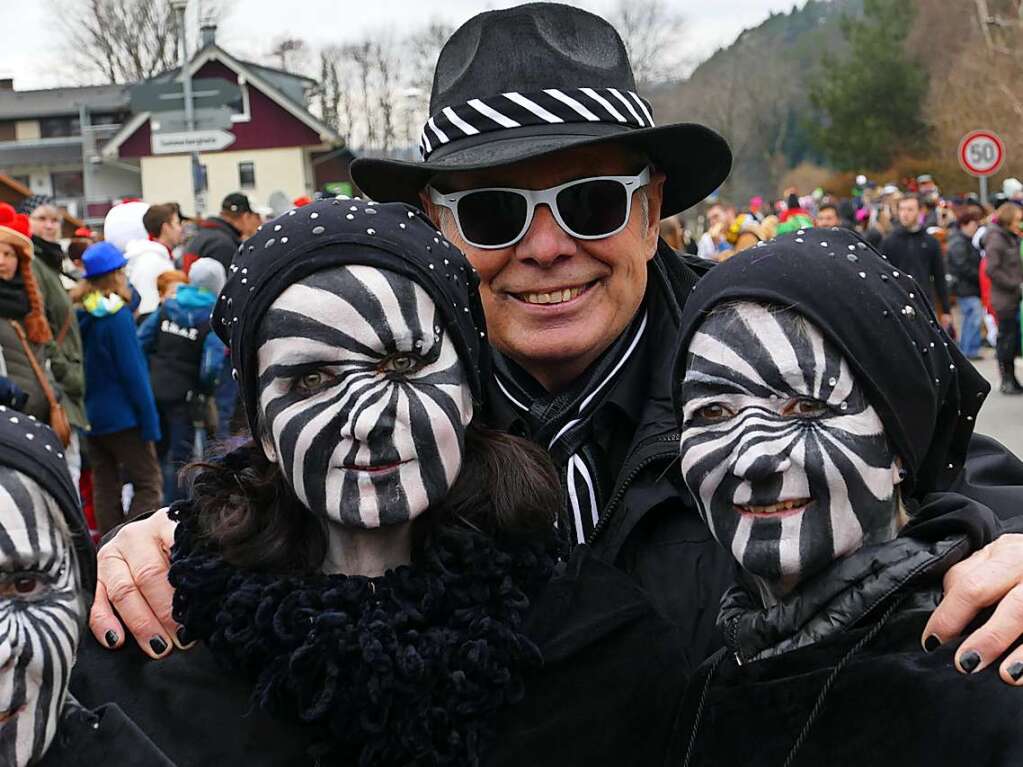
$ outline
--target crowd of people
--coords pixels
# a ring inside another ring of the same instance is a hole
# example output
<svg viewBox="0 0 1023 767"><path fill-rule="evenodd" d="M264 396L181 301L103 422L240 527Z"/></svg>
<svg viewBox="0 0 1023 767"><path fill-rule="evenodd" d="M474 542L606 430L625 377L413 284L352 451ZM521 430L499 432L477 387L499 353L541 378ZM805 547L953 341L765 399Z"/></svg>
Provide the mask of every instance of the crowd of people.
<svg viewBox="0 0 1023 767"><path fill-rule="evenodd" d="M1011 370L1019 345L1019 203L942 202L925 177L904 191L862 184L848 201L792 194L774 206L709 204L706 231L693 239L678 217L719 189L732 164L726 139L697 124L655 125L617 31L604 19L566 4L532 3L473 16L441 50L419 162L360 157L351 168L363 198L322 195L265 222L242 193L227 195L217 217L188 221L177 202L124 201L109 211L100 238L82 230L64 249L60 213L46 197L0 211L0 764L20 767L360 764L364 767L514 765L1014 765L1023 742L1023 461L974 429L991 386L972 364L984 340L997 347L1006 395L1020 388Z"/></svg>
<svg viewBox="0 0 1023 767"><path fill-rule="evenodd" d="M939 315L939 321L972 362L982 359L981 345L995 349L1001 378L1000 393L1011 396L1023 394L1023 387L1015 374L1015 359L1021 355L1020 307L1023 266L1020 241L1023 236L1023 183L1011 177L1004 182L1002 191L986 203L973 195L943 196L931 176L925 175L879 186L860 175L850 197L837 196L820 189L802 197L793 189L770 205L761 197L753 197L743 209L717 199L708 204L700 237L695 237L682 220L670 219L662 222L662 233L676 250L713 261L722 261L759 243L798 229L841 227L856 232L923 287Z"/></svg>

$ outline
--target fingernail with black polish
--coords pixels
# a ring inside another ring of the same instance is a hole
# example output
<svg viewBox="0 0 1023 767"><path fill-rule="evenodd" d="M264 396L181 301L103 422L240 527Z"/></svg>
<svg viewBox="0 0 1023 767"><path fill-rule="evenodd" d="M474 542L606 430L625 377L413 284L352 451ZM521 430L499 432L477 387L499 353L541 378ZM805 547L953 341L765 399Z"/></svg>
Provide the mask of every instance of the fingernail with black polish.
<svg viewBox="0 0 1023 767"><path fill-rule="evenodd" d="M104 640L108 647L112 648L116 647L118 640L118 636L116 632L112 630L108 630L104 636Z"/></svg>
<svg viewBox="0 0 1023 767"><path fill-rule="evenodd" d="M167 649L167 644L163 638L159 636L155 636L150 639L149 644L154 653L161 656Z"/></svg>
<svg viewBox="0 0 1023 767"><path fill-rule="evenodd" d="M968 673L972 673L981 663L981 657L977 651L970 651L963 654L960 659L960 667Z"/></svg>
<svg viewBox="0 0 1023 767"><path fill-rule="evenodd" d="M176 637L181 645L187 644L185 637L185 626L179 626L176 631Z"/></svg>
<svg viewBox="0 0 1023 767"><path fill-rule="evenodd" d="M924 648L926 652L933 652L939 648L942 643L939 637L935 633L927 636L924 642Z"/></svg>
<svg viewBox="0 0 1023 767"><path fill-rule="evenodd" d="M1019 682L1022 677L1023 679L1023 662L1017 661L1009 667L1008 672L1011 679L1015 682Z"/></svg>

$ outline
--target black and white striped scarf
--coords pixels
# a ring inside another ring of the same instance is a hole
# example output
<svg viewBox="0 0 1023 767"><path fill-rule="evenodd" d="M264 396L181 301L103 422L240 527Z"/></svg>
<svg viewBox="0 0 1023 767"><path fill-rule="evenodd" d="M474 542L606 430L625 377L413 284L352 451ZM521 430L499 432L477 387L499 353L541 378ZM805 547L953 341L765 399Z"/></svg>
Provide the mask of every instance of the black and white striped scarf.
<svg viewBox="0 0 1023 767"><path fill-rule="evenodd" d="M620 451L609 450L607 444L599 444L593 417L632 370L644 342L648 338L649 312L645 303L626 330L592 366L576 385L560 393L549 393L520 367L495 352L495 387L527 426L530 438L547 449L559 471L566 500L566 509L559 524L566 527L567 537L575 544L588 542L612 491L627 445Z"/></svg>

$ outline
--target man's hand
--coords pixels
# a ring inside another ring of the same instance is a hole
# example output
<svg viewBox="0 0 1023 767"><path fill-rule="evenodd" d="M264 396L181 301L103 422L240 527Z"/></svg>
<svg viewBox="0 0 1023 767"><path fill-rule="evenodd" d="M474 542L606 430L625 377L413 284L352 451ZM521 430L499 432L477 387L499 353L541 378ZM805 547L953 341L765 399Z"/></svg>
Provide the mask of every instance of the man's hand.
<svg viewBox="0 0 1023 767"><path fill-rule="evenodd" d="M154 659L170 653L172 643L183 649L177 634L179 628L172 617L173 590L168 581L169 555L174 537L175 523L168 518L166 509L162 509L147 519L126 524L98 553L98 580L95 600L88 621L92 632L100 644L111 649L123 646L126 626L142 649Z"/></svg>
<svg viewBox="0 0 1023 767"><path fill-rule="evenodd" d="M982 609L998 604L989 620L964 640L956 654L955 664L962 673L975 673L990 665L1023 635L1023 534L1006 534L950 569L944 577L945 596L928 621L922 639L925 649L931 651L960 634ZM1023 686L1023 646L1007 656L1000 666L1000 676L1009 684Z"/></svg>

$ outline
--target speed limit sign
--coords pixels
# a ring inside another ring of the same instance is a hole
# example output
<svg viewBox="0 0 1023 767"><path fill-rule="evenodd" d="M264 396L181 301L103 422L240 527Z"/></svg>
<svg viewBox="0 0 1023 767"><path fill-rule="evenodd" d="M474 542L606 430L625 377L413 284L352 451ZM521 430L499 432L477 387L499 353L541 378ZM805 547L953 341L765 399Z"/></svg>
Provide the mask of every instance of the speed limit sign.
<svg viewBox="0 0 1023 767"><path fill-rule="evenodd" d="M970 174L977 177L985 177L995 174L1002 165L1005 158L1004 143L993 131L985 130L975 130L964 136L960 143L958 153L960 164Z"/></svg>

